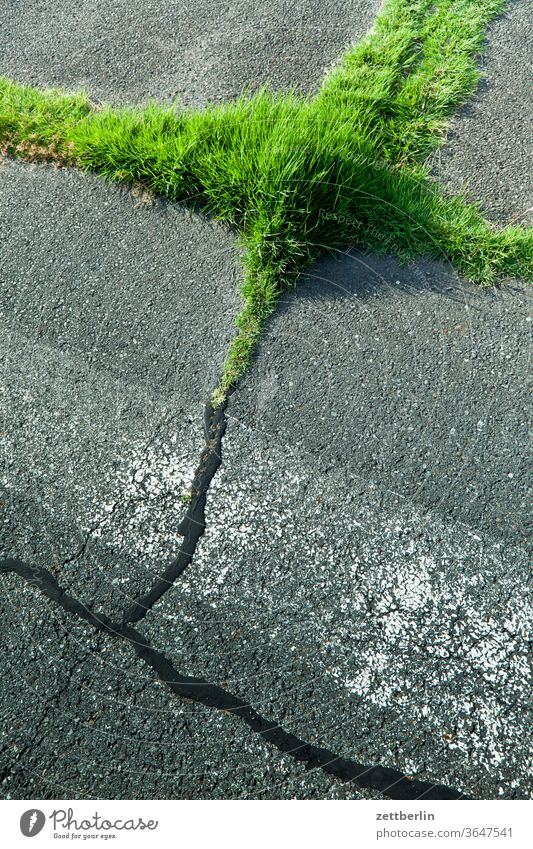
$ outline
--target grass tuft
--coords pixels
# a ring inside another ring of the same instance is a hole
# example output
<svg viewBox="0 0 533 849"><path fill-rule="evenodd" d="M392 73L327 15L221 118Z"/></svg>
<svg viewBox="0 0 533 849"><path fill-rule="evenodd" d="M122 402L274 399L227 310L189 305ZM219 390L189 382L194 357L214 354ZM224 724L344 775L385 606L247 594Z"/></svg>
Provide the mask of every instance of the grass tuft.
<svg viewBox="0 0 533 849"><path fill-rule="evenodd" d="M426 158L443 141L447 118L474 90L480 76L475 62L483 46L486 26L505 6L505 0L388 0L370 35L346 53L313 99L271 92L267 87L223 106L212 106L201 112L149 104L146 108L94 109L87 95L41 91L0 78L0 148L5 155L77 166L134 186L136 191L202 206L206 213L237 226L245 252L243 289L244 307L237 320L238 333L231 344L213 402L219 405L248 367L266 320L284 289L295 284L301 272L325 250L359 244L409 260L422 255L447 258L467 278L485 285L501 276L533 278L533 232L516 226L498 228L485 221L477 206L460 197L448 197L430 176Z"/></svg>

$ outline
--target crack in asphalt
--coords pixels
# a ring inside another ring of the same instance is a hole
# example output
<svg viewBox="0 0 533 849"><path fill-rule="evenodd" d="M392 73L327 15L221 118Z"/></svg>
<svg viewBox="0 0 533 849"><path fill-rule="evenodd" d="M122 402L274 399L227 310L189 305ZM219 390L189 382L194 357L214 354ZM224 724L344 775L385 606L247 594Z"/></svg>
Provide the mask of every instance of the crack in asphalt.
<svg viewBox="0 0 533 849"><path fill-rule="evenodd" d="M79 560L84 556L91 538L95 531L99 529L100 523L91 526L85 534L82 542L75 553L63 560L62 564L62 568Z"/></svg>
<svg viewBox="0 0 533 849"><path fill-rule="evenodd" d="M162 597L189 565L192 561L199 541L206 529L205 508L208 490L215 474L221 464L222 441L227 425L225 412L229 395L215 410L208 401L204 411L205 433L205 442L190 490L191 499L184 517L178 527L178 533L184 537L179 553L166 568L161 576L148 592L136 599L123 616L123 623L135 623L144 618L158 600Z"/></svg>
<svg viewBox="0 0 533 849"><path fill-rule="evenodd" d="M278 750L305 766L308 770L319 769L339 780L379 791L390 798L401 800L446 800L468 798L460 790L409 778L398 770L374 765L364 765L337 755L330 750L307 743L261 715L249 704L228 691L203 679L180 674L166 656L154 648L140 633L125 622L115 623L104 614L97 613L63 590L54 577L47 569L14 559L0 560L0 572L16 574L68 613L78 617L99 631L128 643L139 659L152 669L163 683L178 696L239 717L255 733ZM208 441L204 454L205 466L201 462L199 468L199 480L207 480L205 468L213 461ZM225 422L224 411L217 419L215 410L210 422L214 429L209 431L213 440L220 431L215 422ZM195 523L192 517L187 517L191 526Z"/></svg>

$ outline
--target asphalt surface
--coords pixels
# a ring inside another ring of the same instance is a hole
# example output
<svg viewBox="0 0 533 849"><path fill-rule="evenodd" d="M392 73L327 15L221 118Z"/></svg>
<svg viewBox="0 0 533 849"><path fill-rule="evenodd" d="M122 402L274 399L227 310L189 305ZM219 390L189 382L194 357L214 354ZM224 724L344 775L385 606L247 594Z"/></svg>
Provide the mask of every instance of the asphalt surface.
<svg viewBox="0 0 533 849"><path fill-rule="evenodd" d="M383 751L387 762L427 780L441 780L476 798L525 797L529 787L527 762L532 738L527 722L527 618L531 616L528 556L530 535L528 501L530 454L528 434L531 291L517 284L504 290L484 292L463 284L442 264L402 268L393 261L355 255L322 262L275 314L260 346L257 361L229 402L223 470L193 573L144 620L148 634L183 662L187 655L187 626L177 626L183 613L201 607L205 645L203 675L228 678L254 701L263 698L303 736L323 733L336 749L370 761Z"/></svg>
<svg viewBox="0 0 533 849"><path fill-rule="evenodd" d="M451 193L463 192L470 201L480 201L485 215L500 225L512 222L527 225L533 224L533 178L531 132L531 89L533 78L531 67L530 46L533 40L533 20L530 3L525 0L512 0L506 12L493 22L488 31L488 48L480 58L480 68L483 76L477 93L467 105L452 119L448 134L448 141L435 158L435 175L447 183Z"/></svg>
<svg viewBox="0 0 533 849"><path fill-rule="evenodd" d="M229 412L240 424L273 434L279 442L302 450L319 474L342 469L356 481L369 481L384 490L395 491L423 510L431 510L510 544L529 545L529 375L531 352L531 288L516 281L503 289L484 290L461 283L445 263L429 263L403 267L392 258L379 259L354 253L322 261L300 284L297 291L284 299L260 343L257 361L230 402Z"/></svg>
<svg viewBox="0 0 533 849"><path fill-rule="evenodd" d="M238 719L187 701L169 698L166 690L126 646L94 632L45 601L33 589L21 587L19 578L2 576L4 598L2 618L3 674L2 712L5 737L2 748L3 798L106 799L227 798L234 794L242 798L357 798L362 794L318 771L309 772L249 733Z"/></svg>
<svg viewBox="0 0 533 849"><path fill-rule="evenodd" d="M137 627L183 674L203 677L247 700L264 716L307 741L364 763L384 764L426 781L448 784L478 798L523 798L528 796L525 631L528 617L527 427L531 294L521 282L482 292L458 280L445 261L401 268L395 260L351 253L322 261L283 302L269 325L253 366L228 405L221 467L208 489L205 531L190 567ZM2 321L1 554L46 567L72 595L117 620L180 549L184 499L205 442L203 406L218 377L240 304L238 248L233 234L187 211L114 189L77 172L6 163L0 165L0 316ZM3 575L0 795L9 798L383 798L299 765L251 733L235 716L172 695L127 645L78 620L13 574ZM267 11L250 4L80 4L67 15L61 3L12 3L4 11L0 72L28 82L86 88L95 97L116 102L176 97L193 106L237 95L245 83L312 91L342 49L369 29L377 6L372 3L273 3ZM528 64L522 60L527 3L519 3L492 27L486 86L456 122L440 168L453 190L475 171L475 193L494 217L509 221L527 208L526 109L508 94L524 88Z"/></svg>
<svg viewBox="0 0 533 849"><path fill-rule="evenodd" d="M320 83L325 71L351 43L371 28L380 0L273 0L267 4L238 0L230 3L225 0L119 0L113 3L85 0L67 7L61 0L27 1L9 0L2 7L3 38L0 47L0 72L29 83L88 90L91 95L107 101L139 103L154 98L172 103L177 97L182 105L197 106L238 97L246 86L253 90L267 82L274 88L312 92Z"/></svg>
<svg viewBox="0 0 533 849"><path fill-rule="evenodd" d="M181 209L163 204L151 206L130 193L111 190L100 181L78 172L4 163L0 180L2 264L0 294L3 334L1 476L7 507L6 549L56 570L68 587L73 581L82 600L104 605L110 614L124 607L126 599L147 589L162 563L180 547L175 532L184 508L181 497L188 491L204 441L203 404L217 381L240 305L238 252L233 235Z"/></svg>
<svg viewBox="0 0 533 849"><path fill-rule="evenodd" d="M364 763L383 763L428 782L444 782L475 798L523 798L529 791L528 763L531 739L527 707L527 631L532 609L524 599L529 565L524 552L493 540L356 478L348 468L321 475L314 461L278 435L232 419L225 441L223 467L211 490L206 531L196 554L193 567L139 624L139 630L173 660L177 668L226 686L294 733Z"/></svg>

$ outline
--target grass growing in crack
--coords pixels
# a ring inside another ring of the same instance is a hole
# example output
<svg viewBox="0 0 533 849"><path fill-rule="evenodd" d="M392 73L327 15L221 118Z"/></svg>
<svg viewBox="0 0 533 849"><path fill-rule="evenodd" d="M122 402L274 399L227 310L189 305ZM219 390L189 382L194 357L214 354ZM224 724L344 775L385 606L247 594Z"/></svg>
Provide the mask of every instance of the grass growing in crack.
<svg viewBox="0 0 533 849"><path fill-rule="evenodd" d="M247 368L265 322L284 288L295 283L300 273L324 251L364 241L369 250L395 253L405 260L421 255L446 256L465 277L485 284L500 275L533 277L533 233L517 226L498 229L484 220L478 208L459 197L447 197L430 177L426 159L442 139L446 118L473 92L479 75L475 64L488 22L506 5L502 0L388 0L371 34L347 54L325 80L316 97L306 99L292 94L275 94L266 89L232 103L199 112L151 105L143 108L93 110L87 96L42 92L0 79L0 143L6 154L35 159L53 159L90 169L110 179L140 185L170 200L201 204L207 213L238 226L245 251L244 307L237 320L238 333L229 350L213 403L219 404Z"/></svg>
<svg viewBox="0 0 533 849"><path fill-rule="evenodd" d="M181 502L183 506L188 507L190 504L192 500L192 493L189 491L185 491L181 493L180 498Z"/></svg>

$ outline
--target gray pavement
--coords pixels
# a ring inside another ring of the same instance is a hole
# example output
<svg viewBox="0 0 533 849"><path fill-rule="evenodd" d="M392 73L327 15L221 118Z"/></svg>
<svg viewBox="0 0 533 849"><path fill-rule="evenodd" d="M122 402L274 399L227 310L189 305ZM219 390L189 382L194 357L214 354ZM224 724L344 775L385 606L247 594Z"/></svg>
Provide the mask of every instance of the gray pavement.
<svg viewBox="0 0 533 849"><path fill-rule="evenodd" d="M38 3L9 0L2 10L4 35L0 49L0 72L28 83L86 89L92 96L113 102L142 102L154 98L172 103L177 97L184 106L199 106L239 96L245 86L253 89L266 82L276 89L292 88L309 93L319 85L326 70L350 44L371 28L380 0L272 0L267 4L241 0L229 3L224 0L124 0L109 3L86 0L68 6L60 0L48 0Z"/></svg>
<svg viewBox="0 0 533 849"><path fill-rule="evenodd" d="M528 434L531 291L518 284L495 293L466 286L441 264L402 268L393 260L354 256L324 261L279 308L260 345L256 363L229 402L223 473L213 492L207 530L195 560L195 570L145 620L146 633L183 663L200 638L208 645L199 675L226 679L255 704L264 699L301 737L323 734L335 750L369 762L384 752L386 762L426 780L442 780L477 798L525 797L529 786L527 763L532 742L527 719L527 622L530 606L528 485L530 462ZM202 611L199 635L178 622L198 608Z"/></svg>
<svg viewBox="0 0 533 849"><path fill-rule="evenodd" d="M459 281L446 263L419 263L404 269L392 258L365 257L354 252L321 261L271 319L252 368L229 402L221 468L208 489L205 533L187 570L137 627L184 674L200 676L235 693L284 729L344 757L396 768L427 782L446 783L478 798L523 798L528 795L525 634L528 615L527 427L531 294L521 282L481 292ZM117 619L180 549L184 500L205 442L203 405L218 377L239 308L239 253L233 234L189 212L106 186L95 178L72 172L4 162L0 167L0 316L2 323L2 420L0 424L0 557L13 556L47 568L76 598ZM127 646L70 615L15 575L3 575L0 794L7 798L383 798L304 767L263 742L231 714L173 696ZM87 88L91 95L115 102L180 98L191 106L235 96L246 83L312 91L338 53L371 26L377 2L258 4L80 3L66 15L64 3L6 3L0 72L29 82ZM519 1L492 29L487 85L457 121L439 167L454 190L476 171L472 190L499 221L521 215L527 206L526 111L509 94L525 85L527 64L520 60L527 4Z"/></svg>
<svg viewBox="0 0 533 849"><path fill-rule="evenodd" d="M175 531L184 508L180 498L189 489L204 440L203 406L218 378L240 305L238 252L232 235L181 208L141 203L134 195L108 188L98 179L70 171L5 163L0 178L2 264L0 294L3 334L1 472L8 522L4 548L55 570L68 587L72 579L82 600L105 604L110 615L128 604L132 596L147 589L161 564L179 549Z"/></svg>
<svg viewBox="0 0 533 849"><path fill-rule="evenodd" d="M473 98L451 121L447 143L435 158L435 172L437 177L447 183L451 193L463 192L470 201L480 201L485 215L498 224L513 222L529 225L533 224L533 181L531 127L531 94L532 80L530 46L533 40L533 18L528 0L511 0L507 11L495 20L489 29L487 49L479 60L483 76L478 90Z"/></svg>
<svg viewBox="0 0 533 849"><path fill-rule="evenodd" d="M3 787L2 798L133 799L199 798L224 799L234 794L242 798L359 798L362 793L318 771L309 772L247 732L240 720L185 700L169 699L167 691L127 647L78 623L12 576L1 578L5 595L2 617L3 674L2 717L4 736L1 755Z"/></svg>
<svg viewBox="0 0 533 849"><path fill-rule="evenodd" d="M139 630L173 659L176 667L226 686L303 739L317 741L343 756L365 763L381 762L428 782L444 782L476 798L527 798L529 784L528 761L532 743L527 710L527 630L532 611L527 601L528 560L524 552L489 538L354 477L347 468L321 475L312 456L293 448L281 434L263 433L247 422L232 420L225 441L223 470L212 486L206 528L191 570L140 623Z"/></svg>
<svg viewBox="0 0 533 849"><path fill-rule="evenodd" d="M275 435L277 442L302 450L320 474L343 469L356 483L368 481L382 489L394 491L423 510L430 510L511 544L529 545L529 375L531 355L531 288L517 281L505 288L484 290L461 283L445 263L420 263L404 268L392 258L378 258L352 253L321 261L279 307L260 344L257 360L230 402L229 413L241 424Z"/></svg>

